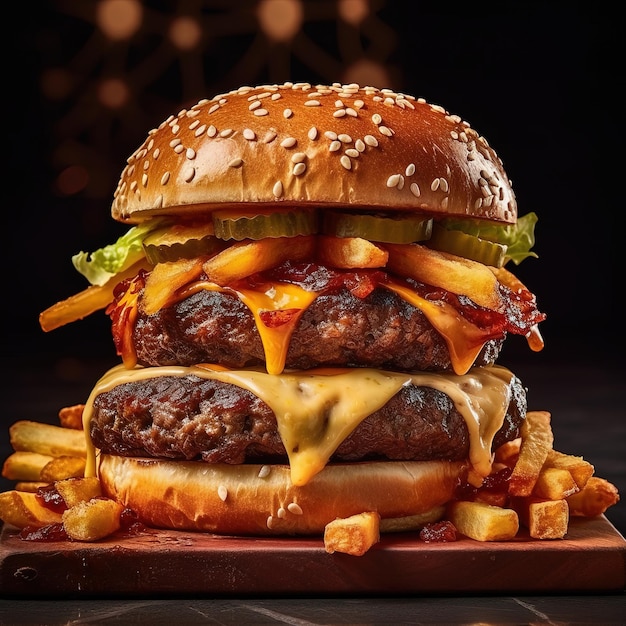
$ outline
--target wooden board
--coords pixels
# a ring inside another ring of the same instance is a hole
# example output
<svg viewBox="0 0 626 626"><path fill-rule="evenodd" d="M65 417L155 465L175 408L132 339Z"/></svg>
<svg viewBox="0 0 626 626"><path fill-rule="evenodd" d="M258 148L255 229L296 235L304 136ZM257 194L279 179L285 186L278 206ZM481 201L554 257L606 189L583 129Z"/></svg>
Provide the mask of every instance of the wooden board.
<svg viewBox="0 0 626 626"><path fill-rule="evenodd" d="M84 544L73 542L39 543L21 541L15 529L5 527L0 538L0 590L4 596L52 597L91 596L161 596L188 594L219 596L238 595L421 595L478 593L489 594L518 592L551 593L569 592L586 593L622 592L626 587L626 541L605 517L594 519L573 519L566 539L539 542L520 537L511 542L481 543L466 539L446 544L425 544L412 532L386 536L362 557L325 553L322 538L281 539L225 537L184 532L154 531L135 537L114 537L100 543Z"/></svg>

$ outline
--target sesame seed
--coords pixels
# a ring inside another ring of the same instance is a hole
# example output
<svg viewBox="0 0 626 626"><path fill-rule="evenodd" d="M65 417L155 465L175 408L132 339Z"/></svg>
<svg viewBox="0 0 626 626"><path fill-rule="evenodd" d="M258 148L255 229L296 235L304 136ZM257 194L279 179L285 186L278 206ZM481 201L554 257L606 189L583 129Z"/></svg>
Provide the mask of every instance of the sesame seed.
<svg viewBox="0 0 626 626"><path fill-rule="evenodd" d="M303 104L306 106L312 107L315 106L321 106L321 103L318 101L320 100L308 100Z"/></svg>
<svg viewBox="0 0 626 626"><path fill-rule="evenodd" d="M266 524L268 529L272 529L273 525L273 519L272 515L269 515L266 521Z"/></svg>
<svg viewBox="0 0 626 626"><path fill-rule="evenodd" d="M270 474L271 468L269 465L262 465L259 471L258 476L260 478L264 478L268 476Z"/></svg>
<svg viewBox="0 0 626 626"><path fill-rule="evenodd" d="M303 513L302 509L297 503L293 502L289 504L287 508L290 513L297 515L302 515Z"/></svg>
<svg viewBox="0 0 626 626"><path fill-rule="evenodd" d="M215 104L209 109L208 113L211 114L218 110L220 107L220 105L219 104Z"/></svg>
<svg viewBox="0 0 626 626"><path fill-rule="evenodd" d="M244 138L251 141L256 139L256 135L255 132L248 128L247 128L243 130L243 134Z"/></svg>
<svg viewBox="0 0 626 626"><path fill-rule="evenodd" d="M299 176L303 174L306 170L307 167L305 163L300 162L295 165L293 169L293 173L295 176Z"/></svg>
<svg viewBox="0 0 626 626"><path fill-rule="evenodd" d="M214 125L210 125L207 130L207 135L210 137L215 137L217 133L217 130L215 126Z"/></svg>
<svg viewBox="0 0 626 626"><path fill-rule="evenodd" d="M308 138L313 141L317 139L318 133L318 131L316 127L311 127L308 132Z"/></svg>
<svg viewBox="0 0 626 626"><path fill-rule="evenodd" d="M254 112L253 112L255 116L265 116L269 114L269 112L264 108L261 108L254 110Z"/></svg>
<svg viewBox="0 0 626 626"><path fill-rule="evenodd" d="M382 121L382 117L377 113L376 113L372 115L372 121L376 126L380 125Z"/></svg>
<svg viewBox="0 0 626 626"><path fill-rule="evenodd" d="M401 176L400 174L392 174L387 180L386 184L389 188L398 186L402 177Z"/></svg>
<svg viewBox="0 0 626 626"><path fill-rule="evenodd" d="M339 109L335 111L334 110L333 117L337 118L341 118L345 116L346 114L346 110L344 109Z"/></svg>
<svg viewBox="0 0 626 626"><path fill-rule="evenodd" d="M218 496L221 500L225 502L228 496L228 492L227 489L224 485L220 485L217 490Z"/></svg>
<svg viewBox="0 0 626 626"><path fill-rule="evenodd" d="M441 208L445 210L448 208L449 201L449 197L447 196L443 198L441 202Z"/></svg>
<svg viewBox="0 0 626 626"><path fill-rule="evenodd" d="M349 107L345 109L346 114L349 116L354 117L358 117L357 111L354 109Z"/></svg>
<svg viewBox="0 0 626 626"><path fill-rule="evenodd" d="M153 153L153 159L156 160L159 158L160 153L160 149L158 148L156 148Z"/></svg>
<svg viewBox="0 0 626 626"><path fill-rule="evenodd" d="M410 190L413 194L416 197L420 197L421 193L421 191L417 183L412 183L410 186Z"/></svg>
<svg viewBox="0 0 626 626"><path fill-rule="evenodd" d="M337 141L339 140L333 140L329 146L329 151L332 152L339 150L341 147L341 142Z"/></svg>
<svg viewBox="0 0 626 626"><path fill-rule="evenodd" d="M162 208L163 202L163 195L159 194L155 199L151 208L158 209Z"/></svg>
<svg viewBox="0 0 626 626"><path fill-rule="evenodd" d="M206 125L202 124L204 125L199 126L194 133L194 137L198 137L204 133L206 129Z"/></svg>
<svg viewBox="0 0 626 626"><path fill-rule="evenodd" d="M180 130L180 126L177 124L176 124L172 126L172 132L173 134L177 134Z"/></svg>
<svg viewBox="0 0 626 626"><path fill-rule="evenodd" d="M360 152L354 148L350 148L345 151L346 155L352 158L356 158L360 156Z"/></svg>
<svg viewBox="0 0 626 626"><path fill-rule="evenodd" d="M440 178L440 189L445 193L447 193L449 190L449 185L447 179L443 178Z"/></svg>
<svg viewBox="0 0 626 626"><path fill-rule="evenodd" d="M233 129L229 128L222 130L219 134L220 137L225 138L226 138L233 134Z"/></svg>
<svg viewBox="0 0 626 626"><path fill-rule="evenodd" d="M371 147L377 147L378 145L378 140L372 135L367 134L364 138L364 142Z"/></svg>
<svg viewBox="0 0 626 626"><path fill-rule="evenodd" d="M291 160L294 163L299 163L305 160L307 155L303 152L297 152L292 155Z"/></svg>
<svg viewBox="0 0 626 626"><path fill-rule="evenodd" d="M174 148L182 143L180 138L176 138L169 142L170 147Z"/></svg>
<svg viewBox="0 0 626 626"><path fill-rule="evenodd" d="M366 146L363 140L359 139L358 138L355 142L355 148L360 152L364 152Z"/></svg>
<svg viewBox="0 0 626 626"><path fill-rule="evenodd" d="M144 173L142 176L142 184L145 188L147 186L148 178L148 176Z"/></svg>
<svg viewBox="0 0 626 626"><path fill-rule="evenodd" d="M174 147L174 152L176 152L178 154L182 153L185 149L183 145L181 144L179 144Z"/></svg>
<svg viewBox="0 0 626 626"><path fill-rule="evenodd" d="M262 106L260 101L257 99L258 100L254 100L249 106L249 110L252 111Z"/></svg>
<svg viewBox="0 0 626 626"><path fill-rule="evenodd" d="M236 168L240 167L243 163L243 159L241 158L236 158L232 160L231 160L228 165L232 168Z"/></svg>
<svg viewBox="0 0 626 626"><path fill-rule="evenodd" d="M194 178L195 174L195 168L188 166L190 167L186 167L182 173L183 179L185 182L189 182Z"/></svg>
<svg viewBox="0 0 626 626"><path fill-rule="evenodd" d="M170 172L168 171L164 173L161 178L161 185L166 185L168 182L170 178Z"/></svg>
<svg viewBox="0 0 626 626"><path fill-rule="evenodd" d="M352 141L353 141L351 136L347 134L339 134L337 139L343 143L352 143Z"/></svg>
<svg viewBox="0 0 626 626"><path fill-rule="evenodd" d="M268 130L263 140L263 142L267 144L272 142L277 136L277 135L276 131L272 130Z"/></svg>
<svg viewBox="0 0 626 626"><path fill-rule="evenodd" d="M337 140L338 137L336 132L330 131L325 131L324 136L330 140L332 141Z"/></svg>
<svg viewBox="0 0 626 626"><path fill-rule="evenodd" d="M143 169L146 170L149 168L150 164L150 160L145 160L143 165Z"/></svg>
<svg viewBox="0 0 626 626"><path fill-rule="evenodd" d="M283 186L281 181L277 181L274 185L273 190L273 194L276 198L280 198L283 194Z"/></svg>
<svg viewBox="0 0 626 626"><path fill-rule="evenodd" d="M281 147L286 148L290 148L294 147L297 143L296 139L292 137L287 137L280 143Z"/></svg>
<svg viewBox="0 0 626 626"><path fill-rule="evenodd" d="M194 149L192 148L187 148L186 153L186 155L187 159L191 160L195 158L196 157L196 153Z"/></svg>
<svg viewBox="0 0 626 626"><path fill-rule="evenodd" d="M342 100L338 99L340 100L336 100L334 104L336 108L344 108L345 106Z"/></svg>
<svg viewBox="0 0 626 626"><path fill-rule="evenodd" d="M285 508L281 507L277 510L277 517L281 519L282 519L286 518L287 514L287 512Z"/></svg>
<svg viewBox="0 0 626 626"><path fill-rule="evenodd" d="M436 191L439 189L440 183L440 179L438 178L436 178L432 181L431 185L431 189L432 191Z"/></svg>
<svg viewBox="0 0 626 626"><path fill-rule="evenodd" d="M283 117L286 119L292 118L293 112L290 108L286 108L283 112Z"/></svg>
<svg viewBox="0 0 626 626"><path fill-rule="evenodd" d="M393 135L393 131L389 128L386 126L381 125L380 127L379 125L379 130L381 133L382 134L389 137Z"/></svg>
<svg viewBox="0 0 626 626"><path fill-rule="evenodd" d="M416 169L415 164L411 163L406 167L405 172L406 177L411 176L415 173Z"/></svg>
<svg viewBox="0 0 626 626"><path fill-rule="evenodd" d="M349 157L345 155L341 155L340 162L343 167L348 170L351 170L352 166L351 162Z"/></svg>

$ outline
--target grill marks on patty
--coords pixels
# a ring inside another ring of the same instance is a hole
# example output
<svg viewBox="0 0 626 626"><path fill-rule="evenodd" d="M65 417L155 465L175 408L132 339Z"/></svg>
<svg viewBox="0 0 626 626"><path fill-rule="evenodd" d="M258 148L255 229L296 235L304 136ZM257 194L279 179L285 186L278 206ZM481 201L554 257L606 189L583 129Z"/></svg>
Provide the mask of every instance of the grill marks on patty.
<svg viewBox="0 0 626 626"><path fill-rule="evenodd" d="M420 310L384 288L377 288L365 298L357 298L347 288L321 295L305 311L290 341L286 364L287 368L304 369L321 366L360 366L399 370L451 371L451 364L448 349L444 339L434 329ZM139 363L146 366L169 365L192 365L203 362L219 363L234 368L261 364L265 361L262 343L251 312L237 297L227 293L203 290L150 316L140 312L135 324L134 341ZM474 364L478 366L495 363L503 340L488 341Z"/></svg>
<svg viewBox="0 0 626 626"><path fill-rule="evenodd" d="M287 462L287 456L278 432L276 419L270 408L251 392L233 385L190 375L185 377L164 376L138 382L125 383L96 397L90 430L93 443L104 452L124 456L201 460L212 463ZM427 460L438 459L461 460L468 456L469 436L464 419L447 395L430 387L407 385L383 407L367 417L338 448L330 461L391 460ZM495 437L494 448L517 436L526 412L526 393L517 377L511 380L511 399L503 426Z"/></svg>

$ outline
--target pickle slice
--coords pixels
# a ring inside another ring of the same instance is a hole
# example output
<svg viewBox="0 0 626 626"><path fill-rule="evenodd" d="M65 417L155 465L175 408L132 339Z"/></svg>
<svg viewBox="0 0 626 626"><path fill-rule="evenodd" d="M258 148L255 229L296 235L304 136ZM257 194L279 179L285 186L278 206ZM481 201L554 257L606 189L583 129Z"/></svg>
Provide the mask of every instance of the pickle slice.
<svg viewBox="0 0 626 626"><path fill-rule="evenodd" d="M146 256L149 262L156 266L157 263L175 261L179 259L211 255L224 248L224 243L214 235L214 229L212 221L194 224L177 224L159 229L150 234L144 239L143 244Z"/></svg>
<svg viewBox="0 0 626 626"><path fill-rule="evenodd" d="M440 251L449 253L479 262L489 266L503 267L508 246L494 242L457 230L449 230L435 223L432 230L432 235L427 244L430 248Z"/></svg>
<svg viewBox="0 0 626 626"><path fill-rule="evenodd" d="M384 213L380 212L362 213L357 213L337 211L328 211L324 213L323 229L326 234L334 235L340 237L359 237L371 241L387 243L411 243L430 239L433 219L409 213Z"/></svg>
<svg viewBox="0 0 626 626"><path fill-rule="evenodd" d="M270 212L264 213L252 211L240 211L226 210L214 211L213 216L215 234L219 239L240 241L244 239L260 240L266 238L290 237L311 235L317 233L317 212L310 210L286 209L275 209Z"/></svg>

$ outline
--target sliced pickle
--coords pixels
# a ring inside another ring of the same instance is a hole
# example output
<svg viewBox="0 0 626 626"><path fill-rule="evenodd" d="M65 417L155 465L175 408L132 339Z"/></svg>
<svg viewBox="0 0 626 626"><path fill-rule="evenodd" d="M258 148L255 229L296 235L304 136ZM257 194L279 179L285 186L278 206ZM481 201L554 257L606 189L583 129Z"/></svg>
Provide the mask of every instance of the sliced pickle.
<svg viewBox="0 0 626 626"><path fill-rule="evenodd" d="M457 230L449 230L435 223L432 230L432 235L427 244L430 248L440 251L449 253L495 267L502 267L504 263L507 249L506 245L497 243Z"/></svg>
<svg viewBox="0 0 626 626"><path fill-rule="evenodd" d="M340 237L357 237L377 242L392 243L411 243L430 239L433 219L408 213L357 213L337 211L328 211L324 213L323 229L326 234L334 235Z"/></svg>
<svg viewBox="0 0 626 626"><path fill-rule="evenodd" d="M280 209L265 213L227 210L213 212L215 235L221 239L240 241L246 239L258 240L270 238L304 236L316 234L318 229L316 212L312 210Z"/></svg>
<svg viewBox="0 0 626 626"><path fill-rule="evenodd" d="M146 256L149 262L156 266L157 263L175 261L179 259L211 255L224 248L224 243L214 235L214 229L212 221L195 224L177 224L159 229L150 234L144 239L143 244Z"/></svg>

